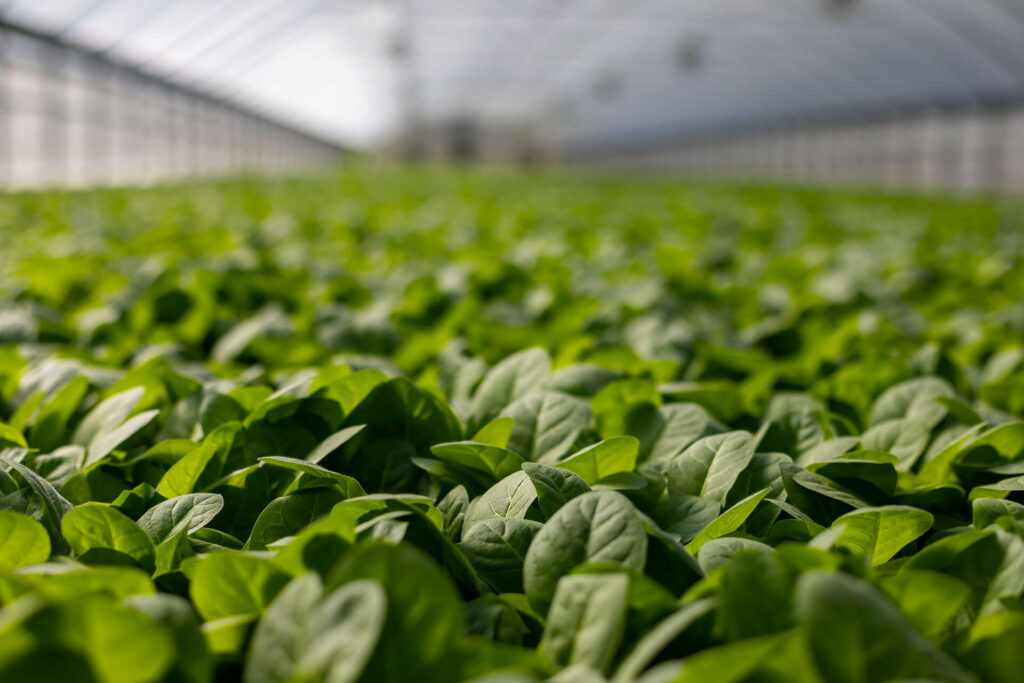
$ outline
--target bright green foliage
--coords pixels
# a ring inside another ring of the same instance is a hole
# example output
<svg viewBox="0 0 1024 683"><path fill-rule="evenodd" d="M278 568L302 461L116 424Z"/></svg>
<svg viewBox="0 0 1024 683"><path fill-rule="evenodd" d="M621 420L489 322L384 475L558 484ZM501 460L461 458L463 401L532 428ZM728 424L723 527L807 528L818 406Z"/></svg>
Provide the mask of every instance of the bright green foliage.
<svg viewBox="0 0 1024 683"><path fill-rule="evenodd" d="M49 558L51 549L49 539L43 526L28 516L5 510L0 510L0 567L13 568L45 562Z"/></svg>
<svg viewBox="0 0 1024 683"><path fill-rule="evenodd" d="M0 197L0 680L101 683L545 681L1017 681L1024 665L1024 211L1010 200L966 201L554 176L362 169L333 177Z"/></svg>

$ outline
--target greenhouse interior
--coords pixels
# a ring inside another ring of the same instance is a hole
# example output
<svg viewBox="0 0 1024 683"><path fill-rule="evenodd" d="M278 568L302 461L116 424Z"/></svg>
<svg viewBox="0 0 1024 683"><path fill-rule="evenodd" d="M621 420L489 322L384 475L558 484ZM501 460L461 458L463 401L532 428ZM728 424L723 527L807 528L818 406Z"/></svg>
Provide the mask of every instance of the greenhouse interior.
<svg viewBox="0 0 1024 683"><path fill-rule="evenodd" d="M0 680L4 683L860 683L893 682L1018 683L1024 671L1024 0L0 0Z"/></svg>

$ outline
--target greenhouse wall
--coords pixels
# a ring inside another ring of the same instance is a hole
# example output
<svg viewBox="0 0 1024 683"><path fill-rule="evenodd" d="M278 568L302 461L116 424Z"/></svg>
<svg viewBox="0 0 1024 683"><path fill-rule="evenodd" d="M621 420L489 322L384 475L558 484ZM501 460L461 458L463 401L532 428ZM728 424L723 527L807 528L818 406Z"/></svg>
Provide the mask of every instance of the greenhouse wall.
<svg viewBox="0 0 1024 683"><path fill-rule="evenodd" d="M247 172L279 172L309 169L335 163L341 152L337 146L212 95L175 84L110 58L21 27L0 22L0 188L16 188L153 182Z"/></svg>
<svg viewBox="0 0 1024 683"><path fill-rule="evenodd" d="M820 123L692 136L672 144L651 145L621 153L611 151L576 156L577 163L598 167L684 171L697 174L799 182L925 190L979 192L1019 192L1024 190L1024 106L947 112L930 112L909 116L861 122Z"/></svg>

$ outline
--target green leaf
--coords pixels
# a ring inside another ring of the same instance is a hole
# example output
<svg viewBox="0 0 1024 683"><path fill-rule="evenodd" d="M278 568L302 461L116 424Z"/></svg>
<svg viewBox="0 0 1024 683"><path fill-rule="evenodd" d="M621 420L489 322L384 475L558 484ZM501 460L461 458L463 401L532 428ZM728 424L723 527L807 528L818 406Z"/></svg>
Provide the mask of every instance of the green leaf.
<svg viewBox="0 0 1024 683"><path fill-rule="evenodd" d="M687 551L692 554L697 552L707 542L738 530L747 520L762 500L770 493L771 489L765 488L743 499L731 507L702 529L686 547Z"/></svg>
<svg viewBox="0 0 1024 683"><path fill-rule="evenodd" d="M565 575L558 582L548 614L547 623L540 645L541 652L558 667L583 665L604 673L611 666L624 632L629 584L628 574Z"/></svg>
<svg viewBox="0 0 1024 683"><path fill-rule="evenodd" d="M538 463L524 463L523 470L528 476L535 488L538 505L545 517L549 518L554 515L566 502L591 490L586 483L576 474L562 468Z"/></svg>
<svg viewBox="0 0 1024 683"><path fill-rule="evenodd" d="M518 399L542 387L550 375L550 358L547 352L538 348L530 348L507 357L490 370L484 377L472 398L471 415L468 425L470 431L476 431L496 417L508 406Z"/></svg>
<svg viewBox="0 0 1024 683"><path fill-rule="evenodd" d="M1024 541L1018 533L1011 533L999 528L994 528L995 540L998 544L999 554L998 564L989 562L986 567L986 578L991 577L985 588L985 594L981 604L980 615L986 615L1000 611L1017 602L1024 591Z"/></svg>
<svg viewBox="0 0 1024 683"><path fill-rule="evenodd" d="M126 598L123 604L138 611L165 627L174 640L175 654L170 668L166 675L168 679L192 683L206 683L211 680L213 673L213 662L200 629L200 623L193 608L187 600L177 596L165 594L137 595Z"/></svg>
<svg viewBox="0 0 1024 683"><path fill-rule="evenodd" d="M80 376L74 378L62 387L47 401L41 407L32 426L32 433L29 439L30 444L44 453L51 451L66 440L68 423L79 407L89 388L89 379Z"/></svg>
<svg viewBox="0 0 1024 683"><path fill-rule="evenodd" d="M968 498L972 501L979 498L1004 498L1014 492L1020 491L1024 491L1024 475L1008 478L971 489Z"/></svg>
<svg viewBox="0 0 1024 683"><path fill-rule="evenodd" d="M322 575L326 575L345 551L355 542L358 519L362 512L343 506L335 506L331 513L305 527L293 538L279 542L274 546L280 548L274 558L274 563L294 574L299 574L309 570L316 570Z"/></svg>
<svg viewBox="0 0 1024 683"><path fill-rule="evenodd" d="M978 438L985 426L984 424L979 424L972 427L957 437L933 456L929 453L929 457L919 470L916 484L920 486L955 483L952 473L953 464L963 448Z"/></svg>
<svg viewBox="0 0 1024 683"><path fill-rule="evenodd" d="M327 396L339 402L345 415L349 415L375 388L388 381L388 376L379 369L371 368L359 370L328 384L326 390Z"/></svg>
<svg viewBox="0 0 1024 683"><path fill-rule="evenodd" d="M438 444L431 447L431 452L435 457L443 462L481 472L488 476L494 482L519 471L523 463L523 459L517 454L507 449L473 441L458 442Z"/></svg>
<svg viewBox="0 0 1024 683"><path fill-rule="evenodd" d="M21 568L16 575L26 580L25 586L30 586L48 601L64 602L73 601L91 595L97 595L118 600L133 596L155 594L156 587L146 572L136 567L128 566L89 566L79 563L58 561Z"/></svg>
<svg viewBox="0 0 1024 683"><path fill-rule="evenodd" d="M625 683L639 679L640 675L658 656L666 648L691 626L712 611L717 604L711 597L686 604L677 611L660 622L639 640L619 666L612 680L616 683Z"/></svg>
<svg viewBox="0 0 1024 683"><path fill-rule="evenodd" d="M174 642L168 628L135 609L119 605L101 596L81 596L59 604L46 606L23 618L16 632L6 634L27 645L26 638L35 643L26 648L21 658L0 660L0 677L10 681L35 680L94 681L101 683L144 683L161 680L172 663L175 652Z"/></svg>
<svg viewBox="0 0 1024 683"><path fill-rule="evenodd" d="M459 485L447 493L437 504L438 510L442 513L444 520L444 531L450 538L455 539L461 538L465 514L469 504L469 496L465 486Z"/></svg>
<svg viewBox="0 0 1024 683"><path fill-rule="evenodd" d="M677 538L687 542L691 541L698 533L718 516L721 510L721 506L718 502L696 496L666 494L661 499L651 512L654 519Z"/></svg>
<svg viewBox="0 0 1024 683"><path fill-rule="evenodd" d="M703 650L684 659L680 674L673 679L677 683L700 683L713 680L717 683L741 683L773 659L786 651L787 647L798 636L791 631L732 642ZM793 680L809 680L800 676L800 670L793 671L794 659L786 658Z"/></svg>
<svg viewBox="0 0 1024 683"><path fill-rule="evenodd" d="M357 425L340 430L333 434L319 444L305 456L305 461L314 464L318 464L325 458L341 448L359 434L365 429L365 425Z"/></svg>
<svg viewBox="0 0 1024 683"><path fill-rule="evenodd" d="M971 628L962 659L986 681L997 683L1013 683L1019 679L1021 670L1024 666L1024 653L1018 645L1024 637L1024 614L1017 611L1002 611L978 619Z"/></svg>
<svg viewBox="0 0 1024 683"><path fill-rule="evenodd" d="M0 422L0 447L14 447L27 448L28 444L20 431L13 426Z"/></svg>
<svg viewBox="0 0 1024 683"><path fill-rule="evenodd" d="M808 635L814 658L825 680L845 683L922 678L968 683L975 680L936 646L917 633L896 608L876 589L862 580L844 574L813 571L801 577L796 585L795 612L797 620Z"/></svg>
<svg viewBox="0 0 1024 683"><path fill-rule="evenodd" d="M710 573L719 567L730 562L734 557L763 553L769 553L774 549L770 545L753 539L740 536L727 536L711 540L704 543L696 555L697 562L705 573ZM796 520L786 520L792 523Z"/></svg>
<svg viewBox="0 0 1024 683"><path fill-rule="evenodd" d="M834 527L844 526L844 529L836 544L839 548L855 554L867 556L875 566L885 563L905 546L920 537L930 529L934 520L930 513L913 507L893 505L873 508L863 508L839 517L834 523Z"/></svg>
<svg viewBox="0 0 1024 683"><path fill-rule="evenodd" d="M540 613L545 614L551 602L559 579L581 564L605 562L620 564L629 569L642 571L647 553L647 535L634 507L623 495L612 491L593 491L579 496L569 501L548 520L534 538L528 550L524 567L524 585L531 602Z"/></svg>
<svg viewBox="0 0 1024 683"><path fill-rule="evenodd" d="M146 389L142 386L137 386L109 397L98 404L84 417L75 430L72 437L72 443L88 448L91 442L99 435L113 430L128 419L132 412L144 396Z"/></svg>
<svg viewBox="0 0 1024 683"><path fill-rule="evenodd" d="M68 546L64 539L61 527L61 522L65 513L73 508L70 502L63 498L49 482L21 463L1 458L0 462L3 462L18 472L35 493L41 502L44 510L44 523L50 536L52 550L56 555L64 552Z"/></svg>
<svg viewBox="0 0 1024 683"><path fill-rule="evenodd" d="M224 501L222 495L210 493L199 493L180 496L164 501L146 511L138 520L138 526L148 533L155 543L159 544L183 530L186 534L206 526L223 509Z"/></svg>
<svg viewBox="0 0 1024 683"><path fill-rule="evenodd" d="M667 464L665 472L670 492L675 495L697 496L722 505L741 472L747 467L754 455L754 438L747 432L735 431L705 437L695 442Z"/></svg>
<svg viewBox="0 0 1024 683"><path fill-rule="evenodd" d="M347 426L366 425L364 438L367 442L389 440L403 441L416 450L419 455L429 454L429 447L437 443L456 441L463 438L463 431L458 419L447 404L433 394L422 390L405 377L397 377L375 387L365 399L355 407L346 419ZM365 480L357 476L361 483L366 484Z"/></svg>
<svg viewBox="0 0 1024 683"><path fill-rule="evenodd" d="M961 422L967 425L972 425L980 423L984 421L983 419L973 407L964 401L952 396L940 396L935 399L939 404L946 408L952 416Z"/></svg>
<svg viewBox="0 0 1024 683"><path fill-rule="evenodd" d="M897 470L909 471L924 452L931 437L930 431L922 421L912 418L888 420L875 424L860 437L861 445L864 449L892 453L898 460Z"/></svg>
<svg viewBox="0 0 1024 683"><path fill-rule="evenodd" d="M687 402L702 406L713 416L724 423L729 423L741 416L746 411L742 393L735 387L729 383L723 382L678 382L659 385L658 389L666 402Z"/></svg>
<svg viewBox="0 0 1024 683"><path fill-rule="evenodd" d="M726 431L725 427L717 422L702 406L690 403L673 403L660 407L659 412L662 424L660 429L645 453L641 453L641 459L654 462L669 461L681 453L694 442L713 433Z"/></svg>
<svg viewBox="0 0 1024 683"><path fill-rule="evenodd" d="M625 373L592 363L576 363L559 369L552 374L548 385L550 389L580 397L588 397L594 395L611 382L624 377Z"/></svg>
<svg viewBox="0 0 1024 683"><path fill-rule="evenodd" d="M937 377L921 377L910 379L891 387L878 396L871 408L870 421L873 426L887 420L903 418L917 419L929 430L937 426L947 414L947 409L936 400L939 396L955 396L955 391L946 381Z"/></svg>
<svg viewBox="0 0 1024 683"><path fill-rule="evenodd" d="M460 546L470 562L484 579L499 593L513 592L523 592L523 566L528 549L536 534L542 528L540 523L523 519L498 517L483 520L476 524L464 535Z"/></svg>
<svg viewBox="0 0 1024 683"><path fill-rule="evenodd" d="M475 524L486 519L499 518L525 518L530 507L537 498L537 493L528 475L521 471L507 476L470 503L463 521L463 539Z"/></svg>
<svg viewBox="0 0 1024 683"><path fill-rule="evenodd" d="M260 615L289 580L289 575L264 558L252 554L228 551L224 551L188 560L183 568L190 579L189 594L196 609L206 622L236 617L254 617Z"/></svg>
<svg viewBox="0 0 1024 683"><path fill-rule="evenodd" d="M252 341L260 337L273 336L285 336L292 333L293 329L292 321L280 307L275 305L269 305L261 310L257 315L240 322L225 334L219 338L210 352L211 360L218 363L230 363L243 353Z"/></svg>
<svg viewBox="0 0 1024 683"><path fill-rule="evenodd" d="M1009 517L1018 522L1024 523L1024 505L1012 501L1001 499L980 497L974 498L971 502L973 514L973 525L976 530L980 530L990 525L1001 517Z"/></svg>
<svg viewBox="0 0 1024 683"><path fill-rule="evenodd" d="M309 478L327 483L347 498L362 496L366 494L359 482L352 477L338 473L308 461L280 456L267 456L259 458L259 461L268 465L294 471L308 476Z"/></svg>
<svg viewBox="0 0 1024 683"><path fill-rule="evenodd" d="M132 558L140 566L148 571L152 571L154 567L155 546L150 536L126 516L115 509L103 503L90 502L76 507L64 514L61 524L62 533L67 542L76 555L81 557L94 550L112 550Z"/></svg>
<svg viewBox="0 0 1024 683"><path fill-rule="evenodd" d="M517 453L526 460L552 464L569 452L590 418L590 412L585 402L565 394L549 391L538 391L527 395L513 403L502 411L502 415L514 419L514 429L507 448Z"/></svg>
<svg viewBox="0 0 1024 683"><path fill-rule="evenodd" d="M25 515L5 510L0 510L0 568L12 569L42 563L48 559L51 547L49 537L45 528L33 519Z"/></svg>
<svg viewBox="0 0 1024 683"><path fill-rule="evenodd" d="M100 461L116 448L129 439L155 419L160 412L156 410L150 410L131 417L122 424L111 430L102 430L89 442L85 464L86 467Z"/></svg>
<svg viewBox="0 0 1024 683"><path fill-rule="evenodd" d="M895 494L898 481L897 467L899 463L894 455L879 451L858 450L843 454L833 460L808 465L808 471L825 477L859 494L871 499L881 496L887 497Z"/></svg>
<svg viewBox="0 0 1024 683"><path fill-rule="evenodd" d="M157 492L167 498L172 498L185 495L193 492L201 476L218 451L217 444L210 442L206 442L195 448L179 460L163 475L157 486Z"/></svg>
<svg viewBox="0 0 1024 683"><path fill-rule="evenodd" d="M463 609L453 584L431 559L417 549L406 545L394 546L368 542L352 549L332 572L327 583L329 589L364 579L372 579L382 586L386 594L387 612L379 643L361 679L386 683L414 680L430 683L453 680L453 652L464 631Z"/></svg>
<svg viewBox="0 0 1024 683"><path fill-rule="evenodd" d="M694 558L681 543L679 538L661 528L649 517L640 512L641 521L649 540L648 553L644 571L678 596L704 576L704 572Z"/></svg>
<svg viewBox="0 0 1024 683"><path fill-rule="evenodd" d="M661 397L654 383L645 379L628 378L609 383L594 396L590 405L600 435L605 438L620 436L630 434L640 437L646 443L653 439L660 424L661 416L658 409L661 404Z"/></svg>
<svg viewBox="0 0 1024 683"><path fill-rule="evenodd" d="M901 612L919 632L931 638L936 638L942 634L965 605L970 595L970 587L962 581L942 573L921 570L905 569L896 574L883 577L881 581L881 588L897 606Z"/></svg>
<svg viewBox="0 0 1024 683"><path fill-rule="evenodd" d="M379 640L386 613L386 594L377 582L369 580L354 581L326 595L316 573L309 573L290 582L272 602L256 628L247 654L243 680L247 683L275 683L296 680L323 680L332 683L345 683L359 680Z"/></svg>
<svg viewBox="0 0 1024 683"><path fill-rule="evenodd" d="M330 512L333 506L342 500L343 496L334 489L318 489L299 491L273 500L263 508L254 524L246 547L250 549L261 550L278 540L296 534L311 523Z"/></svg>
<svg viewBox="0 0 1024 683"><path fill-rule="evenodd" d="M557 466L576 473L588 484L592 486L616 475L624 473L632 473L636 466L639 443L633 436L620 436L604 440L586 448L558 462Z"/></svg>
<svg viewBox="0 0 1024 683"><path fill-rule="evenodd" d="M506 447L513 432L514 428L514 420L509 417L497 417L485 425L473 436L472 441L502 448Z"/></svg>

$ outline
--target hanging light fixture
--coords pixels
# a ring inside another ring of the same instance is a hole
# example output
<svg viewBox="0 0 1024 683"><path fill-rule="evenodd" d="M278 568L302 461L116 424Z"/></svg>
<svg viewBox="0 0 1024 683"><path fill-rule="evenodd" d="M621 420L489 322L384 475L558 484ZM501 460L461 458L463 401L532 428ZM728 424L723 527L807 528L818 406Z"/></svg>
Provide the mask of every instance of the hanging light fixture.
<svg viewBox="0 0 1024 683"><path fill-rule="evenodd" d="M837 15L847 13L852 10L857 3L857 0L823 0L826 12Z"/></svg>
<svg viewBox="0 0 1024 683"><path fill-rule="evenodd" d="M608 73L600 76L596 79L593 85L593 93L596 98L603 101L611 101L618 97L622 89L622 78L614 74Z"/></svg>
<svg viewBox="0 0 1024 683"><path fill-rule="evenodd" d="M686 36L677 43L674 56L675 65L682 71L687 72L692 72L700 70L705 64L706 53L705 49L706 41L703 36Z"/></svg>

